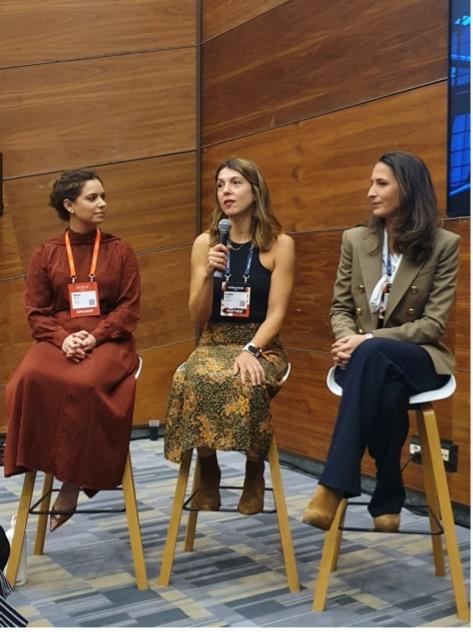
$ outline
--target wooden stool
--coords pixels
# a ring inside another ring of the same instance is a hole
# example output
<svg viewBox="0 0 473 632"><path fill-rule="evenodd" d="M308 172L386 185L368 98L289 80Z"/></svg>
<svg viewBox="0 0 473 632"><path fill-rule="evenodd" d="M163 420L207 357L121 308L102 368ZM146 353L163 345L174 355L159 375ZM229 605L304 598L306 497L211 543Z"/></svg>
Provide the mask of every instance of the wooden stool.
<svg viewBox="0 0 473 632"><path fill-rule="evenodd" d="M446 475L441 452L441 447L436 418L432 402L450 397L456 389L455 377L451 376L449 382L441 388L412 396L409 401L409 406L416 409L416 418L421 448L423 474L426 500L429 510L429 515L435 572L439 576L445 575L442 542L441 535L445 533L445 541L458 617L463 620L469 620L469 611L452 510ZM331 571L336 570L345 515L348 503L345 498L339 505L332 525L325 538L319 572L315 586L313 609L321 612L325 606L326 597ZM334 380L334 368L331 368L327 376L327 385L333 393L340 396L343 390Z"/></svg>
<svg viewBox="0 0 473 632"><path fill-rule="evenodd" d="M40 501L31 506L37 471L27 471L25 475L15 526L10 555L5 575L13 587L15 584L29 513L39 513L34 548L34 554L39 555L43 554L48 515L50 514L50 500L53 489L54 478L52 474L45 473ZM123 494L135 572L136 583L138 590L148 590L148 581L142 545L131 459L129 452L126 460L122 482ZM117 510L101 510L78 510L74 513L113 513ZM139 364L135 374L135 380L139 377L142 366L142 360L139 356ZM39 511L34 510L39 504Z"/></svg>
<svg viewBox="0 0 473 632"><path fill-rule="evenodd" d="M273 436L268 453L268 460L272 484L272 488L278 523L282 550L285 564L288 583L290 592L298 592L300 588L286 506L283 488L277 447L275 437ZM169 585L179 528L181 520L193 451L192 449L183 453L176 485L176 489L171 511L171 515L158 580L158 586L165 587ZM193 550L194 539L198 515L198 511L191 509L186 531L184 549L187 553ZM194 470L193 489L193 495L198 490L200 474L198 460ZM281 381L281 385L285 382L290 373L290 364L286 373Z"/></svg>

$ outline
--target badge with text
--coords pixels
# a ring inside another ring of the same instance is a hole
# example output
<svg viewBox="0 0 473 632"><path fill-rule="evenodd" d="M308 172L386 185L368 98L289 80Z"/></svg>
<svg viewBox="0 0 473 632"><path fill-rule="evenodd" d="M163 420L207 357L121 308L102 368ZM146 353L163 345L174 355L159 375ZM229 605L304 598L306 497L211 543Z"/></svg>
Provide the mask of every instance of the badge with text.
<svg viewBox="0 0 473 632"><path fill-rule="evenodd" d="M70 311L71 317L92 316L96 316L100 315L100 307L97 282L94 281L98 257L101 238L101 232L97 227L89 274L89 282L76 282L77 276L71 244L68 232L67 230L65 234L65 243L70 272L72 283L68 284Z"/></svg>
<svg viewBox="0 0 473 632"><path fill-rule="evenodd" d="M100 306L98 294L98 287L96 282L84 282L80 283L71 283L68 285L70 309L70 317L93 316L100 315Z"/></svg>
<svg viewBox="0 0 473 632"><path fill-rule="evenodd" d="M251 287L232 286L228 285L224 288L221 303L221 307L220 316L231 317L248 318L250 314L250 301Z"/></svg>

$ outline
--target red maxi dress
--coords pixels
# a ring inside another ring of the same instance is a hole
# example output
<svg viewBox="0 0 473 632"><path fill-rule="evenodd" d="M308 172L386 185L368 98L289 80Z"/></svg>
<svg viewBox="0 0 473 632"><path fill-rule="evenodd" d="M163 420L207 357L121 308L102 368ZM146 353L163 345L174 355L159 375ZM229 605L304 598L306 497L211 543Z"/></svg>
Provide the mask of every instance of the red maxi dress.
<svg viewBox="0 0 473 632"><path fill-rule="evenodd" d="M113 235L102 233L96 272L100 301L101 315L72 318L69 312L68 285L71 280L63 235L48 241L34 252L26 278L25 307L33 338L37 341L16 369L6 388L8 427L5 450L4 469L6 477L29 469L52 473L57 479L92 490L112 489L121 483L131 430L135 389L134 373L137 367L137 356L132 334L138 322L140 293L139 272L135 255L129 246ZM88 281L95 231L87 234L69 232L78 281ZM88 331L97 339L97 345L80 364L67 359L61 348L64 339L71 333L83 329Z"/></svg>

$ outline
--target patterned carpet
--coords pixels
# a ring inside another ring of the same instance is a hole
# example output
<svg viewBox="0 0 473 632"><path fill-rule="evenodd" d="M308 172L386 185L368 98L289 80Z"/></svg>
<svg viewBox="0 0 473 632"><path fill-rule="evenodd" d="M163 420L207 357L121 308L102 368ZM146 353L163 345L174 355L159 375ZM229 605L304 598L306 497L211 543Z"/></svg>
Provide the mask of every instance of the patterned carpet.
<svg viewBox="0 0 473 632"><path fill-rule="evenodd" d="M456 617L449 575L441 579L433 574L430 540L427 536L344 532L339 567L331 579L326 610L322 613L311 612L314 581L321 554L324 533L299 522L303 509L314 488L315 478L284 467L282 472L301 586L300 593L290 593L287 588L275 514L244 517L237 513L205 512L200 514L194 553L185 553L179 539L170 587L158 590L156 583L178 468L162 458L162 441L139 440L132 443L132 455L145 554L150 582L150 591L135 590L125 514L77 515L55 533L47 536L44 556L33 556L31 552L36 520L31 516L28 531L27 583L16 590L9 601L36 627L320 627L459 627L463 624ZM0 522L6 529L16 509L22 483L22 476L2 480L0 487ZM240 485L245 463L241 455L228 452L220 457L225 485ZM102 492L92 500L83 499L83 507L121 506L121 492ZM470 577L469 530L458 527L465 578ZM370 525L365 507L351 507L346 522L355 526ZM407 528L425 528L428 520L404 510L402 525ZM223 497L225 506L236 506L239 492L225 489ZM268 508L272 500L267 493Z"/></svg>

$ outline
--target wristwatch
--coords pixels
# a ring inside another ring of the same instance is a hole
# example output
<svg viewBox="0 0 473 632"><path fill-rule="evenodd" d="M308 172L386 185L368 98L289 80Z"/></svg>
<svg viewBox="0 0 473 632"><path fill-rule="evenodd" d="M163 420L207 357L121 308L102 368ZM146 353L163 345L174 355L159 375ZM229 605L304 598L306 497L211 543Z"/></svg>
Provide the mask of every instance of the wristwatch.
<svg viewBox="0 0 473 632"><path fill-rule="evenodd" d="M250 343L248 343L244 345L243 350L246 351L255 357L258 358L262 356L262 349Z"/></svg>

